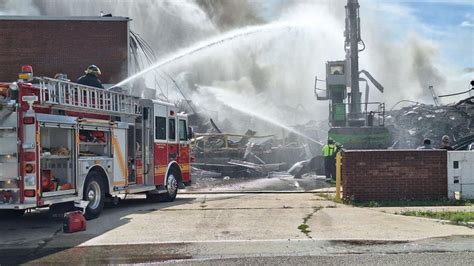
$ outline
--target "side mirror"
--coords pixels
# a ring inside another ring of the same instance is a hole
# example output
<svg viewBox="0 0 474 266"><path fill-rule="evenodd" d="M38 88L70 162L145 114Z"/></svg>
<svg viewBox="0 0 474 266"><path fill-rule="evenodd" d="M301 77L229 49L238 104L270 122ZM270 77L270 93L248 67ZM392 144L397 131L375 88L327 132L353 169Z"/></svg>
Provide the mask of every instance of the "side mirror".
<svg viewBox="0 0 474 266"><path fill-rule="evenodd" d="M193 128L189 126L188 125L187 132L187 139L189 140L193 138L194 136Z"/></svg>

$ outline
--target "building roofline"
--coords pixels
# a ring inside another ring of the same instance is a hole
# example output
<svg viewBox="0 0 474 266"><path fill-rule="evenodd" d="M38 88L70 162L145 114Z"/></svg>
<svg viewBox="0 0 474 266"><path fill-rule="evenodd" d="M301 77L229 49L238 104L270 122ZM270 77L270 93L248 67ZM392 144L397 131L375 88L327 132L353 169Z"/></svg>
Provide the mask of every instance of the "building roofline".
<svg viewBox="0 0 474 266"><path fill-rule="evenodd" d="M110 17L94 16L0 16L0 20L35 20L58 21L72 21L70 20L79 21L131 21L131 19L127 17L115 16Z"/></svg>

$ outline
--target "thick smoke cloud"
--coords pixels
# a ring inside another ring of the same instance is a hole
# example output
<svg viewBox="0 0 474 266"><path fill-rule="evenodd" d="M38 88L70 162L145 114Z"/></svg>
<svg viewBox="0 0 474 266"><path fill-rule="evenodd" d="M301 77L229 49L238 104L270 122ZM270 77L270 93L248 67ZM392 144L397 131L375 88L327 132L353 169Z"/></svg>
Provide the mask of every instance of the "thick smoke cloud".
<svg viewBox="0 0 474 266"><path fill-rule="evenodd" d="M313 91L315 74L321 79L325 79L325 61L344 59L343 38L346 0L329 0L307 1L293 0L277 1L173 0L154 1L150 0L119 1L105 0L38 0L34 1L0 1L4 14L64 16L97 16L101 12L132 18L132 29L142 36L153 48L159 59L176 51L225 32L252 25L271 24L278 22L290 22L300 26L262 32L226 42L177 61L151 74L157 76L155 84L155 78L148 77L148 83L172 99L182 97L166 74L173 77L186 95L194 101L207 104L201 108L211 111L219 111L221 120L235 116L234 111L227 118L222 111L223 106L204 98L208 94L196 92L195 84L226 89L233 93L244 95L249 102L263 102L269 107L266 113L274 113L288 125L303 121L325 119L327 115L328 103L316 101ZM371 100L383 100L390 106L400 99L429 100L428 85L433 85L441 92L446 83L443 73L437 62L438 50L436 44L415 33L394 40L391 25L383 25L383 19L367 11L361 3L362 37L367 46L360 56L360 66L373 74L385 88L385 94L381 95L375 89L371 90ZM293 118L296 110L306 110L298 114L298 122ZM319 83L318 88L324 88L324 83Z"/></svg>
<svg viewBox="0 0 474 266"><path fill-rule="evenodd" d="M177 1L171 0L162 0L158 1L150 0L136 0L132 1L116 0L71 0L67 1L59 0L35 0L34 5L41 11L41 15L50 16L99 16L101 12L118 16L130 17L132 19L131 28L143 37L154 49L155 53L158 57L190 44L218 32L214 25L209 19L207 14L198 6L193 1L181 0Z"/></svg>
<svg viewBox="0 0 474 266"><path fill-rule="evenodd" d="M208 14L208 18L209 17L216 27L222 30L227 30L232 29L237 27L260 24L265 21L257 14L257 10L255 10L255 6L251 5L248 1L233 1L211 0L195 0L199 7Z"/></svg>
<svg viewBox="0 0 474 266"><path fill-rule="evenodd" d="M434 61L438 53L437 47L431 42L422 38L416 34L412 33L399 42L393 42L387 41L377 34L369 34L366 43L372 43L367 47L368 53L361 58L361 63L362 67L368 70L379 80L386 89L383 95L375 93L373 99L382 100L391 105L400 100L405 99L417 101L431 102L432 97L427 87L433 86L438 90L442 91L447 81Z"/></svg>

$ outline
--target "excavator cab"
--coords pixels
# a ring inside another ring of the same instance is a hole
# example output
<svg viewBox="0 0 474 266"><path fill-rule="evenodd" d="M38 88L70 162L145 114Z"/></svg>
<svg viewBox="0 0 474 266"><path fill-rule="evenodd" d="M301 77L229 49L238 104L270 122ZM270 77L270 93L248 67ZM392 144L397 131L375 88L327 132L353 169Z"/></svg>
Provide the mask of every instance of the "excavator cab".
<svg viewBox="0 0 474 266"><path fill-rule="evenodd" d="M328 61L326 65L326 87L325 94L319 93L323 90L315 88L315 93L318 100L329 100L329 122L331 127L327 135L332 138L337 142L342 144L347 149L382 149L391 146L391 137L389 132L384 126L385 107L383 103L375 102L368 102L368 84L365 92L366 102L359 104L365 108L351 109L351 94L349 86L348 65L346 60L340 60L338 61ZM360 82L369 80L378 90L383 93L383 88L367 71L363 70L358 74L364 74L368 79L359 78ZM317 85L317 78L315 83Z"/></svg>

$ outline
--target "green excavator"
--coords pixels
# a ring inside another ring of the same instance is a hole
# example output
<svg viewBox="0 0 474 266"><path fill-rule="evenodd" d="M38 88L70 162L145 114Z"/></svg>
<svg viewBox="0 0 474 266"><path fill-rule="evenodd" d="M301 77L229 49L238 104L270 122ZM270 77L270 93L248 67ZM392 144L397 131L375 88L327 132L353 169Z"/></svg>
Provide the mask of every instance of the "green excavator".
<svg viewBox="0 0 474 266"><path fill-rule="evenodd" d="M385 107L384 103L378 102L369 102L369 80L382 94L384 90L382 85L374 79L372 75L366 70L359 70L359 53L365 49L365 45L361 38L359 10L359 5L358 0L348 0L346 5L345 36L345 45L346 59L337 61L328 61L326 65L326 90L317 88L318 77L315 80L315 93L318 100L329 100L329 117L330 129L328 133L328 137L343 145L345 149L381 149L388 148L392 142L392 138L384 123ZM359 87L359 82L365 82L365 102L361 102L362 94Z"/></svg>

